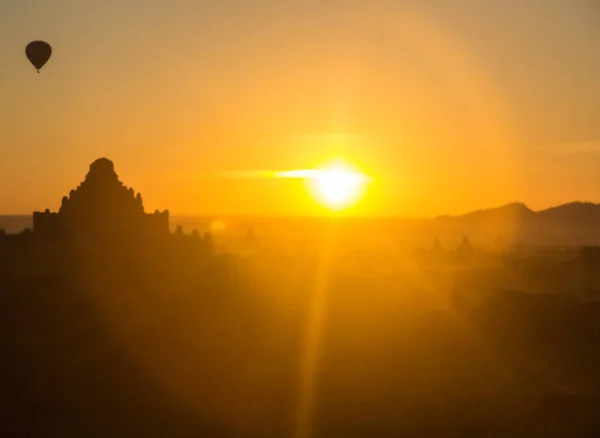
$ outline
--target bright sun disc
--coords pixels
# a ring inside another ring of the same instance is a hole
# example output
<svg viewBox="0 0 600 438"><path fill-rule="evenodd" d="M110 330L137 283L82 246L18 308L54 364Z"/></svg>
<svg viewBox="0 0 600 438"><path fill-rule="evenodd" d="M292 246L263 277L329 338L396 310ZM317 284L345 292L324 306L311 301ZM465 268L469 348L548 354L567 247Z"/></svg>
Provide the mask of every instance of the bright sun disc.
<svg viewBox="0 0 600 438"><path fill-rule="evenodd" d="M345 166L337 165L315 171L309 181L309 187L316 199L332 210L338 211L348 207L356 203L363 193L368 179L364 174L353 170Z"/></svg>

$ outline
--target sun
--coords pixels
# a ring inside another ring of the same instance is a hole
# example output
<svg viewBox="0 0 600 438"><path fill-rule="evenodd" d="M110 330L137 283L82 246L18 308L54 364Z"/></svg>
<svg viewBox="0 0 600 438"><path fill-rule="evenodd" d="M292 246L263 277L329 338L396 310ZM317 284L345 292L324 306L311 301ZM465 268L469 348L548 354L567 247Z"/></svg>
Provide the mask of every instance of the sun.
<svg viewBox="0 0 600 438"><path fill-rule="evenodd" d="M365 190L369 178L361 172L352 168L346 164L337 162L320 169L316 169L308 179L309 189L317 200L331 210L336 211L341 211L355 204L362 196Z"/></svg>
<svg viewBox="0 0 600 438"><path fill-rule="evenodd" d="M356 167L352 166L341 160L335 160L328 165L317 169L284 171L280 172L274 172L273 176L277 178L294 178L303 179L309 191L316 201L320 203L330 210L337 212L348 208L356 204L363 195L366 189L367 184L371 182L370 178Z"/></svg>

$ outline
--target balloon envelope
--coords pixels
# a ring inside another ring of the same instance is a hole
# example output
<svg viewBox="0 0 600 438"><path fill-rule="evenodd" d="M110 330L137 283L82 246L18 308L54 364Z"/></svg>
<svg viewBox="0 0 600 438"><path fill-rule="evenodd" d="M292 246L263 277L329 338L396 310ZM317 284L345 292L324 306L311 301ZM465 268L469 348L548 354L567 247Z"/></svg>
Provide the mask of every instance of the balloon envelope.
<svg viewBox="0 0 600 438"><path fill-rule="evenodd" d="M50 59L52 52L51 46L47 43L43 41L33 41L26 46L26 55L29 60L35 68L39 71L47 62Z"/></svg>

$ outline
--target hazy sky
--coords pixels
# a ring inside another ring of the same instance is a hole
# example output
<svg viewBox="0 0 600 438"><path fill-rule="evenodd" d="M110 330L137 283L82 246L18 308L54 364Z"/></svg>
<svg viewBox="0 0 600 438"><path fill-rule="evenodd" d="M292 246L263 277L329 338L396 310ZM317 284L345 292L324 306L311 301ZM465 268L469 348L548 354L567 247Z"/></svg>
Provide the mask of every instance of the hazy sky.
<svg viewBox="0 0 600 438"><path fill-rule="evenodd" d="M148 210L168 208L174 214L230 213L299 214L317 211L298 181L289 180L230 180L205 178L207 173L260 169L289 170L310 168L339 155L360 166L376 180L357 211L370 214L433 215L493 206L519 200L536 209L573 200L600 201L600 7L596 0L436 0L297 0L215 0L6 0L0 3L0 134L0 213L23 213L59 206L61 197L82 180L92 160L104 156L113 160L124 183L142 193ZM53 45L54 55L39 76L25 58L24 45L39 38Z"/></svg>

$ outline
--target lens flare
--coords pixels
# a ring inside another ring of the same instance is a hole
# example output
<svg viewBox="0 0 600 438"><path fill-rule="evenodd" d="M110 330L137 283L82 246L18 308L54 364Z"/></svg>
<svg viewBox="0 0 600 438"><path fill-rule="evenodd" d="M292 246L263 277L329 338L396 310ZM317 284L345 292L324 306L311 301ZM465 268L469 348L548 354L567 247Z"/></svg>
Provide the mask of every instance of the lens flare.
<svg viewBox="0 0 600 438"><path fill-rule="evenodd" d="M298 178L305 179L307 183L307 187L312 196L319 202L331 210L338 211L345 209L355 204L363 195L370 178L363 173L342 162L338 161L320 169L287 171L288 172L278 172L275 176L286 178Z"/></svg>

